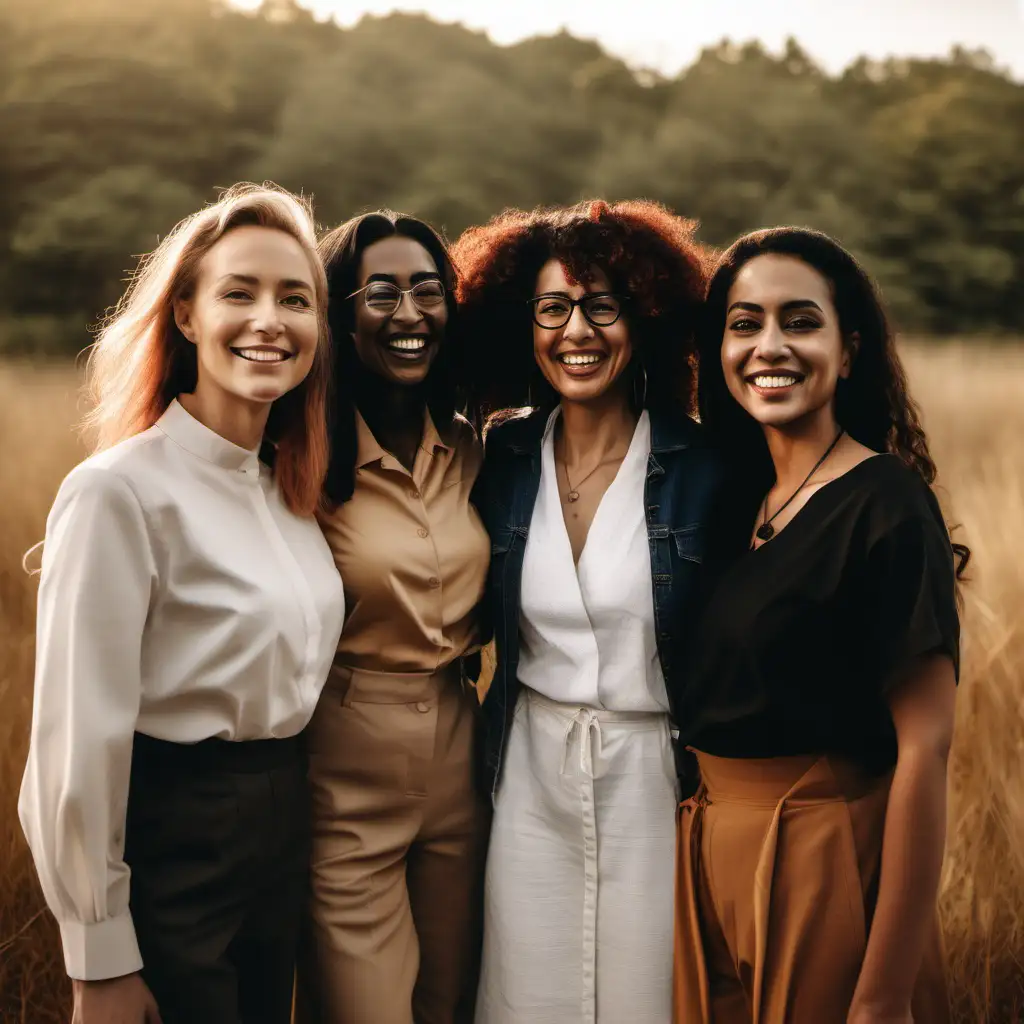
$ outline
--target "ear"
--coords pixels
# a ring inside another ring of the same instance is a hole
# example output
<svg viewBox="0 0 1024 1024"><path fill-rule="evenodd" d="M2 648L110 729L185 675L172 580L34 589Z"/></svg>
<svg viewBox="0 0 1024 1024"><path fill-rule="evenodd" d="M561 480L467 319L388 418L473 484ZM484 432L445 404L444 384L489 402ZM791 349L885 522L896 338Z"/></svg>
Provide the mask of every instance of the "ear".
<svg viewBox="0 0 1024 1024"><path fill-rule="evenodd" d="M860 343L860 337L859 332L853 332L846 341L844 347L844 354L840 372L840 379L848 379L852 372L853 364L859 351Z"/></svg>
<svg viewBox="0 0 1024 1024"><path fill-rule="evenodd" d="M173 302L173 314L176 325L183 336L192 344L196 344L195 331L192 324L192 316L191 301L183 298L176 298Z"/></svg>

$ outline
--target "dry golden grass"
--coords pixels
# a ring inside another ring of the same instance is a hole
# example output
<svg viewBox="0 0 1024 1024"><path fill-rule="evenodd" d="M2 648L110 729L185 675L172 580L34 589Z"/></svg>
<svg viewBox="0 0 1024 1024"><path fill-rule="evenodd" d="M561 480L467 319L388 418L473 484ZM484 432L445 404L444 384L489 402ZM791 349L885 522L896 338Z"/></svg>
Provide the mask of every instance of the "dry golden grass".
<svg viewBox="0 0 1024 1024"><path fill-rule="evenodd" d="M965 609L964 669L959 698L957 736L951 774L951 817L942 902L957 1017L964 1024L1012 1024L1024 1018L1024 630L1018 609L1024 604L1024 567L1018 547L1024 504L1024 349L967 345L907 346L907 360L941 471L942 494L951 520L963 526L957 535L974 549ZM16 800L24 758L30 710L35 581L23 575L21 554L41 537L46 513L61 477L83 454L69 429L78 412L75 375L72 370L0 365L0 434L4 452L0 472L0 836L0 1022L42 1024L67 1020L67 991L55 928L42 906L16 817Z"/></svg>

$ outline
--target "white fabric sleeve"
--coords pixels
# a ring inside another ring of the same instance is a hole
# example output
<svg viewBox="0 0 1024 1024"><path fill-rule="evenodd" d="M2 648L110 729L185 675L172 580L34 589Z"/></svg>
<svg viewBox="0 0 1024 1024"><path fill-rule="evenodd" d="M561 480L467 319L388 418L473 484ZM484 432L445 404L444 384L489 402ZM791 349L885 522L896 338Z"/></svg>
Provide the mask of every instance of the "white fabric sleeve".
<svg viewBox="0 0 1024 1024"><path fill-rule="evenodd" d="M68 974L74 979L99 980L139 971L142 962L129 909L129 869L122 856L134 731L141 701L141 655L143 635L157 573L143 510L131 486L112 471L83 464L66 477L48 517L38 600L36 665L30 747L19 803L19 814L48 906L59 922Z"/></svg>

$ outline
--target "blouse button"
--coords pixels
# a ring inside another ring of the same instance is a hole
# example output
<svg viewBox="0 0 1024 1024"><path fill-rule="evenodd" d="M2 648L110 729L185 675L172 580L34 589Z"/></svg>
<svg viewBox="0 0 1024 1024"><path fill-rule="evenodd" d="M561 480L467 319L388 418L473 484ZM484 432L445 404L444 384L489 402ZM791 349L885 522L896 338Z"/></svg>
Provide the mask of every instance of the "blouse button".
<svg viewBox="0 0 1024 1024"><path fill-rule="evenodd" d="M419 499L420 495L417 489L413 488L408 491L409 499L415 500Z"/></svg>
<svg viewBox="0 0 1024 1024"><path fill-rule="evenodd" d="M416 706L417 711L421 713L426 713L430 711L429 705L424 702L419 702Z"/></svg>
<svg viewBox="0 0 1024 1024"><path fill-rule="evenodd" d="M427 538L429 535L429 531L425 528L420 527L417 532L420 538Z"/></svg>
<svg viewBox="0 0 1024 1024"><path fill-rule="evenodd" d="M430 588L434 589L438 588L441 584L439 578L433 576L428 579L428 584Z"/></svg>

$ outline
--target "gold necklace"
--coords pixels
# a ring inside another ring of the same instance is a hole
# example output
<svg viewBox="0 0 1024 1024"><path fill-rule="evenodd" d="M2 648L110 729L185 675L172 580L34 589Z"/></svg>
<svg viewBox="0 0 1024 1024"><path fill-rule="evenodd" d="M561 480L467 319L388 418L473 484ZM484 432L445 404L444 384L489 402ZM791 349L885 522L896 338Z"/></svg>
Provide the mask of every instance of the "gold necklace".
<svg viewBox="0 0 1024 1024"><path fill-rule="evenodd" d="M566 501L569 503L574 503L580 499L579 488L603 465L612 460L607 459L599 462L583 477L574 488L569 478L567 464L564 458L561 460L563 469L569 489L566 495Z"/></svg>

